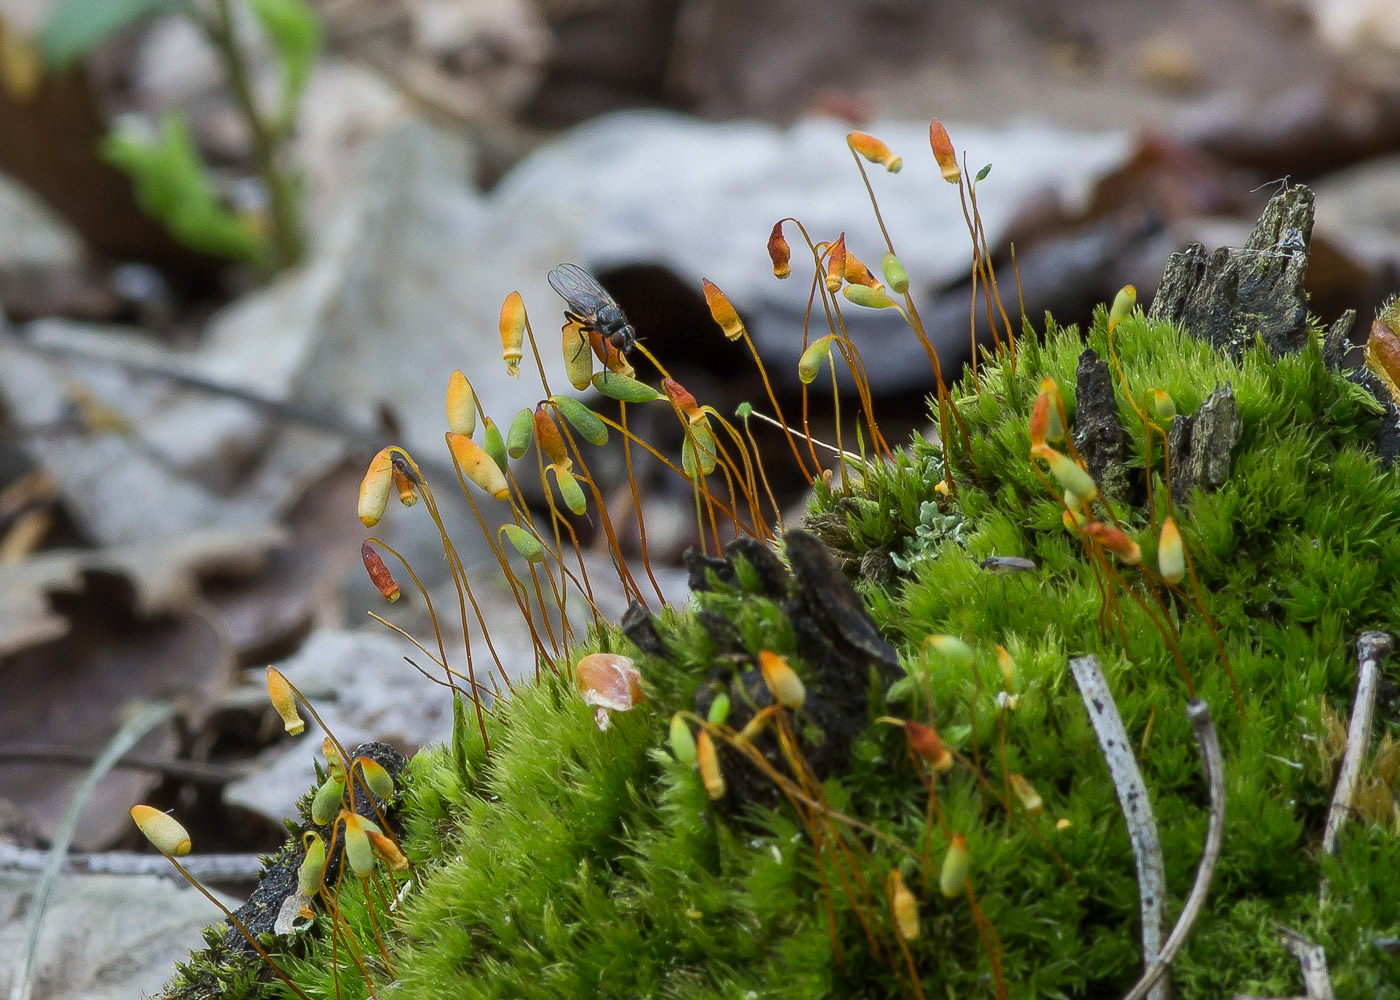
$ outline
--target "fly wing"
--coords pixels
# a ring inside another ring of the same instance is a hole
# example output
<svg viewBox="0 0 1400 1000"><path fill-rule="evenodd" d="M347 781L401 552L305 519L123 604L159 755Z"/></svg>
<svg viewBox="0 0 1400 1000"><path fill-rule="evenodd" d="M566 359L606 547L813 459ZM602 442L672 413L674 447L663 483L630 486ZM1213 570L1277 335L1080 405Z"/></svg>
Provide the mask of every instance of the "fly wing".
<svg viewBox="0 0 1400 1000"><path fill-rule="evenodd" d="M616 308L616 303L595 279L580 267L570 263L563 263L549 273L548 280L554 289L566 302L574 313L587 317L593 316L608 305Z"/></svg>

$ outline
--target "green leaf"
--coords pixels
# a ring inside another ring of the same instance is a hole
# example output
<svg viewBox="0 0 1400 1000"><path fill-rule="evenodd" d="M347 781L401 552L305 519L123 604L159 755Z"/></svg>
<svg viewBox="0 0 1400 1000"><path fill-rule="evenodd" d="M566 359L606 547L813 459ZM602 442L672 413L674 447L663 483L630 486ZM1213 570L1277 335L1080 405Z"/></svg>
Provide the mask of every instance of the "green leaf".
<svg viewBox="0 0 1400 1000"><path fill-rule="evenodd" d="M251 224L223 205L194 142L188 121L180 114L165 115L158 135L152 140L131 130L118 130L102 141L102 156L133 178L136 200L142 209L162 222L180 242L195 249L220 256L259 263L266 259L267 245Z"/></svg>
<svg viewBox="0 0 1400 1000"><path fill-rule="evenodd" d="M323 25L314 10L303 0L249 0L252 9L275 50L283 75L283 88L280 115L284 125L293 119L296 105L304 90L323 40Z"/></svg>
<svg viewBox="0 0 1400 1000"><path fill-rule="evenodd" d="M40 32L40 48L45 62L52 70L63 71L114 34L143 20L181 7L180 0L64 0L50 15Z"/></svg>

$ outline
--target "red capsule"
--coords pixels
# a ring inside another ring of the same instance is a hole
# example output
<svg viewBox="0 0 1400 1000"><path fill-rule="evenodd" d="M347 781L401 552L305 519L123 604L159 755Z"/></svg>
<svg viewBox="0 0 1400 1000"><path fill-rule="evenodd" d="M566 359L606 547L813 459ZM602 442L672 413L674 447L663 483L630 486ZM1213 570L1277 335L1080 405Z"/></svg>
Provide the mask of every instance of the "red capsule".
<svg viewBox="0 0 1400 1000"><path fill-rule="evenodd" d="M362 546L362 560L371 579L385 599L392 603L397 601L401 595L401 591L381 557L369 542L364 542Z"/></svg>

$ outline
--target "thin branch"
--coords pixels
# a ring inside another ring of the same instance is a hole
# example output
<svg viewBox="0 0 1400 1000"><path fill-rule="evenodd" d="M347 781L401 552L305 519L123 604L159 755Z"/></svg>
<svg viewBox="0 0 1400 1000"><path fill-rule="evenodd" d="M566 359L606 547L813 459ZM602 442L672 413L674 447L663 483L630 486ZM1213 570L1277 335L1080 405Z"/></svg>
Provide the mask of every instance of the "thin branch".
<svg viewBox="0 0 1400 1000"><path fill-rule="evenodd" d="M145 771L199 785L218 787L240 780L252 772L249 768L224 766L188 760L165 760L137 755L127 755L113 765L114 769ZM90 767L97 758L97 753L82 749L21 743L17 744L0 744L0 763L54 764Z"/></svg>
<svg viewBox="0 0 1400 1000"><path fill-rule="evenodd" d="M1145 966L1152 966L1162 950L1163 905L1166 889L1161 843L1147 791L1120 715L1096 656L1088 655L1071 659L1069 665L1078 685L1108 767L1127 824L1137 870L1142 918L1142 936ZM1165 986L1154 994L1154 1000L1165 1000Z"/></svg>
<svg viewBox="0 0 1400 1000"><path fill-rule="evenodd" d="M1335 791L1326 822L1322 845L1325 853L1333 855L1337 853L1340 828L1350 811L1362 763L1369 745L1374 707L1380 676L1380 663L1392 650L1392 639L1387 633L1366 630L1358 638L1355 646L1359 663L1359 682L1349 727L1346 747ZM1326 884L1324 879L1322 894L1326 896Z"/></svg>
<svg viewBox="0 0 1400 1000"><path fill-rule="evenodd" d="M1193 886L1175 926L1162 948L1157 961L1150 966L1124 1000L1142 1000L1159 982L1180 950L1203 909L1220 856L1223 843L1226 810L1224 765L1218 737L1208 705L1202 701L1193 699L1187 703L1186 712L1202 757L1202 763L1209 787L1210 805L1209 823L1202 855Z"/></svg>

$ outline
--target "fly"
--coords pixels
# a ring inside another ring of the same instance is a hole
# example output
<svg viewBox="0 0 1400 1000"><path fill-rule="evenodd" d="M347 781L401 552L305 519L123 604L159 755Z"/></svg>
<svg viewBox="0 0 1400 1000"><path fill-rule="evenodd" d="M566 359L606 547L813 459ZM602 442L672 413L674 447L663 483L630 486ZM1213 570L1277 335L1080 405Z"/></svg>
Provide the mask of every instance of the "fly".
<svg viewBox="0 0 1400 1000"><path fill-rule="evenodd" d="M623 356L636 345L637 336L621 308L613 298L595 279L579 266L571 263L562 263L548 274L548 282L567 304L566 319L579 324L590 336L590 340L602 341ZM601 344L595 342L594 349L603 361L607 352L598 350Z"/></svg>

